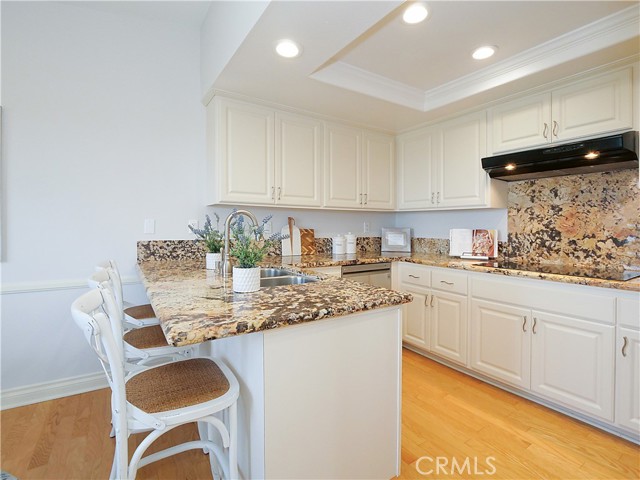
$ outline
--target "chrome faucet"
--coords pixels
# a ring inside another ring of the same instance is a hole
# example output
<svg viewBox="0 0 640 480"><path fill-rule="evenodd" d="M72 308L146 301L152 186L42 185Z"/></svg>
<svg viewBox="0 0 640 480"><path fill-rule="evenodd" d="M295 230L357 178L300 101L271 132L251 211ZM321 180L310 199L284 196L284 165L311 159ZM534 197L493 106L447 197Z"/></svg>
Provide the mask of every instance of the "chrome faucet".
<svg viewBox="0 0 640 480"><path fill-rule="evenodd" d="M252 222L255 228L258 226L258 221L254 214L246 210L235 210L229 214L225 220L224 227L224 246L222 252L222 273L224 278L232 276L232 267L229 254L229 248L230 226L232 219L240 215L246 215Z"/></svg>

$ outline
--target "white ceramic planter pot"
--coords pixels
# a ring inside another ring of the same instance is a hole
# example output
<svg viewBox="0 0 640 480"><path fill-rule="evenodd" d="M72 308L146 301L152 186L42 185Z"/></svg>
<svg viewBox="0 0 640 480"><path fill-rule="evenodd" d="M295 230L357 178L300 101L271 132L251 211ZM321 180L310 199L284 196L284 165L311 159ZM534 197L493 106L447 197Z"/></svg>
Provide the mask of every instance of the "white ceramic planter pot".
<svg viewBox="0 0 640 480"><path fill-rule="evenodd" d="M260 290L260 267L248 268L233 267L233 290L240 293L253 292Z"/></svg>
<svg viewBox="0 0 640 480"><path fill-rule="evenodd" d="M206 253L206 268L207 270L211 270L220 271L221 265L221 253Z"/></svg>

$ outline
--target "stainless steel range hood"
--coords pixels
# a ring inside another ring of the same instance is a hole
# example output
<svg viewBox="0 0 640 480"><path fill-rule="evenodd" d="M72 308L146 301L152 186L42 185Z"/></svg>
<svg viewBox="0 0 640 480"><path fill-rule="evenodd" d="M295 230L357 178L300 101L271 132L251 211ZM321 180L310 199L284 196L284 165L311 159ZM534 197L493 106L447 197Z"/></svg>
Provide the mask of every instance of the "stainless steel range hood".
<svg viewBox="0 0 640 480"><path fill-rule="evenodd" d="M490 157L482 158L482 168L488 172L490 177L506 181L515 181L538 178L609 171L632 168L638 168L638 131L630 131L625 133L601 138L586 140L569 144Z"/></svg>

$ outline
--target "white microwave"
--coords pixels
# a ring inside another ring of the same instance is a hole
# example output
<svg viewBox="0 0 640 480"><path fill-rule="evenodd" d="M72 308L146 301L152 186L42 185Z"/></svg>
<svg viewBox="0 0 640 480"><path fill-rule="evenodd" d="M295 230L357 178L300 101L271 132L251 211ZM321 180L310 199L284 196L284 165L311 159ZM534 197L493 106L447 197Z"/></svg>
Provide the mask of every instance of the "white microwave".
<svg viewBox="0 0 640 480"><path fill-rule="evenodd" d="M411 228L382 228L381 252L400 252L411 253Z"/></svg>

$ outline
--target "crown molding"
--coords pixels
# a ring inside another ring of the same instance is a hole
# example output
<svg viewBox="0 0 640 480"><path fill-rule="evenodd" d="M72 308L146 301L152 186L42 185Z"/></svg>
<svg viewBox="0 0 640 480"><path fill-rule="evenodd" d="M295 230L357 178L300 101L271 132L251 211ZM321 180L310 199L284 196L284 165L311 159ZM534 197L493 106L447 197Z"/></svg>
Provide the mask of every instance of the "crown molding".
<svg viewBox="0 0 640 480"><path fill-rule="evenodd" d="M640 8L634 5L527 50L515 56L432 89L425 91L351 65L347 63L338 61L312 74L310 78L339 87L420 111L427 112L553 67L598 51L638 36L640 20Z"/></svg>
<svg viewBox="0 0 640 480"><path fill-rule="evenodd" d="M418 110L422 110L425 102L425 92L419 89L346 63L339 61L313 73L310 78L339 87L343 88L386 101Z"/></svg>

